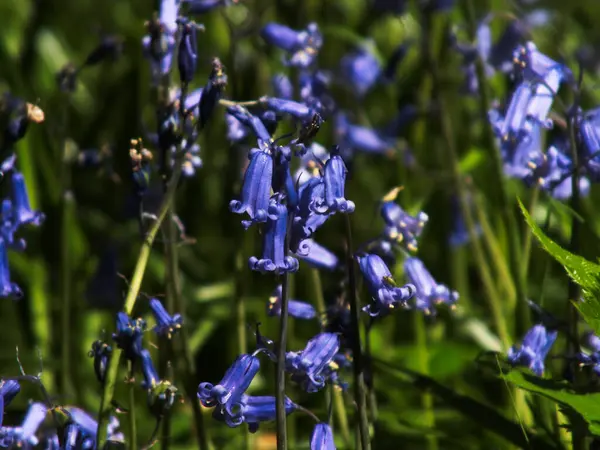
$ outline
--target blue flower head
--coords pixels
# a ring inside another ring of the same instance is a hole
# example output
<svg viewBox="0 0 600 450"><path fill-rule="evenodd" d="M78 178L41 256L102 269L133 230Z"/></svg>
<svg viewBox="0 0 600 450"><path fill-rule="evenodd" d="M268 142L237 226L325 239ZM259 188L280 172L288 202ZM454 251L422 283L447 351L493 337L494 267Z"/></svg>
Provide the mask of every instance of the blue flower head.
<svg viewBox="0 0 600 450"><path fill-rule="evenodd" d="M414 257L406 258L404 266L405 273L409 281L416 287L415 300L415 306L426 314L435 313L435 304L444 303L452 308L458 300L459 296L456 291L452 291L446 286L436 282L421 260Z"/></svg>
<svg viewBox="0 0 600 450"><path fill-rule="evenodd" d="M8 247L17 251L23 251L26 247L26 243L24 239L20 238L16 239L14 235L18 228L19 224L16 222L15 209L11 200L7 198L2 201L1 209L0 236L4 241Z"/></svg>
<svg viewBox="0 0 600 450"><path fill-rule="evenodd" d="M145 389L150 390L156 386L157 386L160 381L160 378L155 368L149 350L143 349L140 356L142 371L144 379L141 386Z"/></svg>
<svg viewBox="0 0 600 450"><path fill-rule="evenodd" d="M379 256L372 254L366 254L357 257L360 269L365 281L368 290L374 303L363 308L363 310L373 317L382 316L386 314L392 309L399 307L408 307L408 300L415 295L416 289L414 285L408 284L402 287L397 286L388 267Z"/></svg>
<svg viewBox="0 0 600 450"><path fill-rule="evenodd" d="M2 399L5 408L12 402L12 401L19 393L21 388L19 382L15 380L0 380L0 396ZM0 414L2 413L3 409L0 407Z"/></svg>
<svg viewBox="0 0 600 450"><path fill-rule="evenodd" d="M217 8L229 6L238 2L238 0L182 0L189 5L187 12L192 15L197 14L203 14L211 11Z"/></svg>
<svg viewBox="0 0 600 450"><path fill-rule="evenodd" d="M306 68L312 65L315 60L322 45L323 40L316 23L310 23L304 31L296 31L286 26L275 23L269 23L262 28L261 33L262 38L268 43L282 49L287 53L286 64L293 67Z"/></svg>
<svg viewBox="0 0 600 450"><path fill-rule="evenodd" d="M22 446L26 448L29 446L33 446L37 445L38 441L36 434L41 425L45 419L48 409L44 404L36 402L31 404L24 418L18 433L17 446L18 447Z"/></svg>
<svg viewBox="0 0 600 450"><path fill-rule="evenodd" d="M252 149L249 154L250 162L245 172L242 190L242 200L232 200L229 205L230 211L239 214L248 213L251 220L242 221L242 225L247 229L254 223L266 222L268 218L268 212L273 174L273 159L269 151L265 151L257 149Z"/></svg>
<svg viewBox="0 0 600 450"><path fill-rule="evenodd" d="M177 313L172 316L168 313L163 304L157 298L152 298L150 301L150 307L156 322L154 329L157 335L167 337L169 340L175 333L181 329L183 323L183 319L181 315Z"/></svg>
<svg viewBox="0 0 600 450"><path fill-rule="evenodd" d="M349 85L358 97L363 97L375 84L379 80L381 73L381 68L379 62L370 51L364 49L344 56L341 61L341 71L343 78Z"/></svg>
<svg viewBox="0 0 600 450"><path fill-rule="evenodd" d="M263 273L273 273L278 275L285 272L295 272L298 268L298 263L297 259L286 254L285 244L288 221L288 210L286 205L281 202L280 196L275 196L270 201L268 212L268 219L266 224L263 242L263 253L260 259L254 256L249 258L249 267L253 270Z"/></svg>
<svg viewBox="0 0 600 450"><path fill-rule="evenodd" d="M333 434L331 427L326 423L318 423L314 428L311 436L310 445L310 450L336 450Z"/></svg>
<svg viewBox="0 0 600 450"><path fill-rule="evenodd" d="M83 448L95 448L97 435L98 423L92 416L82 409L74 406L67 406L65 409L67 412L72 423L76 425L82 437L84 444ZM120 425L119 420L114 416L110 416L108 423L106 426L108 441L123 441L125 436L118 430ZM85 445L89 443L89 447Z"/></svg>
<svg viewBox="0 0 600 450"><path fill-rule="evenodd" d="M287 75L280 73L272 77L271 82L276 97L287 100L291 100L293 97L293 86L290 79Z"/></svg>
<svg viewBox="0 0 600 450"><path fill-rule="evenodd" d="M200 127L203 128L208 122L215 108L218 103L227 84L227 77L224 66L218 58L214 58L212 62L212 69L207 82L204 88L200 99L199 108L199 119Z"/></svg>
<svg viewBox="0 0 600 450"><path fill-rule="evenodd" d="M112 335L113 339L117 344L117 346L123 350L125 357L129 360L133 361L141 356L143 335L146 329L146 322L140 318L133 320L124 312L119 312L117 315L117 332Z"/></svg>
<svg viewBox="0 0 600 450"><path fill-rule="evenodd" d="M518 20L513 20L508 24L499 38L492 47L490 54L489 61L496 69L506 73L510 72L513 68L514 64L514 51L524 40L528 32L522 22Z"/></svg>
<svg viewBox="0 0 600 450"><path fill-rule="evenodd" d="M238 415L243 395L250 385L260 367L260 361L255 355L245 354L238 357L226 372L222 380L216 385L205 382L199 384L197 395L203 406L208 407L218 406L223 407L228 415Z"/></svg>
<svg viewBox="0 0 600 450"><path fill-rule="evenodd" d="M15 283L11 281L7 250L4 239L0 239L0 298L11 297L17 299L21 298L23 294L19 286Z"/></svg>
<svg viewBox="0 0 600 450"><path fill-rule="evenodd" d="M287 99L264 96L259 101L269 109L280 114L287 114L303 122L311 119L315 113L314 109L309 108L306 104Z"/></svg>
<svg viewBox="0 0 600 450"><path fill-rule="evenodd" d="M592 349L594 353L600 352L600 337L599 337L592 332L587 332L584 336L583 340L585 345L591 349ZM0 389L1 389L1 385L0 384Z"/></svg>
<svg viewBox="0 0 600 450"><path fill-rule="evenodd" d="M385 201L391 198L389 194L384 197L384 200L381 205L380 212L386 226L384 230L384 234L385 238L392 242L402 245L410 251L415 253L418 249L418 239L422 233L424 227L428 221L428 216L425 212L420 212L414 217L405 212L398 204L393 201Z"/></svg>
<svg viewBox="0 0 600 450"><path fill-rule="evenodd" d="M331 156L325 165L323 178L324 184L324 195L322 199L318 199L313 205L313 210L320 214L328 214L337 212L344 213L352 213L355 208L355 203L345 198L345 184L347 172L346 167L337 147L331 151Z"/></svg>
<svg viewBox="0 0 600 450"><path fill-rule="evenodd" d="M251 129L257 139L259 149L266 151L270 146L272 142L271 134L270 134L261 118L252 114L246 109L239 105L232 105L227 108L227 114L230 118L229 132L231 133L230 140L239 141L247 136L247 129ZM238 125L231 121L231 118L235 119L239 124Z"/></svg>
<svg viewBox="0 0 600 450"><path fill-rule="evenodd" d="M544 371L544 361L556 339L557 335L557 331L548 331L545 326L541 324L537 324L528 331L523 339L521 347L514 346L509 349L507 356L509 362L514 366L521 366L528 367L532 372L538 376L542 376Z"/></svg>
<svg viewBox="0 0 600 450"><path fill-rule="evenodd" d="M289 299L288 304L288 312L289 316L299 319L310 320L316 318L317 312L313 306L303 301ZM281 303L282 287L280 284L274 291L271 297L269 298L267 306L267 314L270 316L281 316Z"/></svg>
<svg viewBox="0 0 600 450"><path fill-rule="evenodd" d="M94 363L94 370L97 378L99 382L103 383L107 372L110 355L112 354L112 347L106 343L100 340L96 340L92 345L92 349L89 351L88 356L94 358L93 365Z"/></svg>
<svg viewBox="0 0 600 450"><path fill-rule="evenodd" d="M539 51L533 42L529 41L515 49L513 54L514 68L515 75L520 79L536 83L541 82L545 83L545 88L544 92L548 95L552 96L556 94L562 81L572 79L572 74L566 66L553 60Z"/></svg>
<svg viewBox="0 0 600 450"><path fill-rule="evenodd" d="M179 19L179 23L181 24L181 33L178 52L178 68L180 76L180 80L182 84L187 84L192 81L196 71L198 55L197 50L197 35L198 25L186 19Z"/></svg>
<svg viewBox="0 0 600 450"><path fill-rule="evenodd" d="M390 156L396 154L395 146L392 140L375 130L371 128L353 124L349 122L345 114L339 112L335 118L335 128L337 143L343 148L371 154L382 154Z"/></svg>
<svg viewBox="0 0 600 450"><path fill-rule="evenodd" d="M326 370L338 352L340 345L339 335L335 333L321 333L309 340L304 350L297 352L289 352L286 356L286 364L287 368L292 374L292 379L300 384L305 391L310 393L319 391L324 386L327 379L326 374Z"/></svg>
<svg viewBox="0 0 600 450"><path fill-rule="evenodd" d="M312 267L319 269L332 270L339 268L339 260L337 256L326 248L312 239L306 239L303 243L303 248L307 249L307 253L297 253L298 258L308 263Z"/></svg>
<svg viewBox="0 0 600 450"><path fill-rule="evenodd" d="M17 225L26 224L32 224L38 227L44 221L45 215L41 212L32 210L30 204L24 177L20 172L13 171L11 178L12 190L12 197L14 209L14 218Z"/></svg>
<svg viewBox="0 0 600 450"><path fill-rule="evenodd" d="M294 253L304 256L308 255L310 249L307 241L317 229L323 225L331 214L321 214L316 212L316 205L323 202L325 194L325 185L322 177L318 176L314 176L300 186L298 194L299 198L295 216L291 231L290 248Z"/></svg>
<svg viewBox="0 0 600 450"><path fill-rule="evenodd" d="M177 30L177 19L179 11L179 0L162 0L160 4L160 11L158 19L148 22L148 35L142 39L142 44L144 51L144 55L151 61L152 71L155 82L170 72L176 43L175 37Z"/></svg>
<svg viewBox="0 0 600 450"><path fill-rule="evenodd" d="M243 395L241 401L241 406L237 415L233 416L229 415L225 409L221 408L216 408L213 414L214 418L220 421L224 421L229 427L235 427L247 422L250 433L254 433L258 430L260 423L272 421L276 419L276 399L272 396L251 396ZM287 397L285 397L285 410L287 416L299 407Z"/></svg>

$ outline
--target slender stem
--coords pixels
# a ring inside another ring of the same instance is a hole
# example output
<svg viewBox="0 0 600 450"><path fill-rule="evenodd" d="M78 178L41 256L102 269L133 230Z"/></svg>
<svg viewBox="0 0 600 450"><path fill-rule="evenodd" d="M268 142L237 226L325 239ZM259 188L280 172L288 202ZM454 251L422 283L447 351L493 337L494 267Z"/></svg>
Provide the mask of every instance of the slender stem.
<svg viewBox="0 0 600 450"><path fill-rule="evenodd" d="M334 411L338 425L345 448L350 448L351 438L346 411L344 403L343 392L334 386L333 385L331 390L332 394ZM311 268L311 285L313 289L313 295L319 313L321 314L326 311L326 306L324 298L322 284L319 270L315 268Z"/></svg>
<svg viewBox="0 0 600 450"><path fill-rule="evenodd" d="M531 246L533 234L530 228L526 226L523 248L524 263L522 268L523 272L523 278L526 279L529 271L529 265L531 257ZM530 202L529 209L529 214L533 215L539 197L539 193L540 189L536 186L533 190Z"/></svg>
<svg viewBox="0 0 600 450"><path fill-rule="evenodd" d="M419 371L425 376L429 375L429 361L430 357L428 349L426 324L422 313L415 311L413 315L415 331L415 339L418 352L418 361ZM435 426L435 415L433 409L433 397L430 391L425 391L421 393L421 403L424 413L424 426L430 430L434 430ZM437 436L433 433L426 434L426 448L430 450L437 450L439 447Z"/></svg>
<svg viewBox="0 0 600 450"><path fill-rule="evenodd" d="M572 219L571 237L570 241L569 250L574 254L580 254L580 223L579 218L581 211L579 181L579 169L578 152L576 136L576 127L574 114L569 113L568 122L568 128L574 171L572 178L572 188L571 207L574 212ZM579 352L579 348L577 340L579 315L575 304L580 301L581 295L581 291L580 286L569 277L568 284L568 295L567 314L570 334L573 338L568 340L567 354L575 355ZM573 450L580 450L586 448L586 436L585 427L582 427L580 423L576 422L572 424L572 446ZM578 376L576 374L574 384L579 384ZM571 361L566 364L572 364Z"/></svg>
<svg viewBox="0 0 600 450"><path fill-rule="evenodd" d="M289 275L286 271L282 278L281 310L280 321L280 328L277 357L276 374L276 411L277 433L277 450L287 450L287 433L285 403L285 360L287 340L289 289Z"/></svg>
<svg viewBox="0 0 600 450"><path fill-rule="evenodd" d="M509 256L510 268L516 291L516 334L523 334L529 325L529 310L526 297L526 284L522 267L520 235L514 212L511 207L504 181L502 157L495 138L491 124L487 122L484 127L485 139L485 148L490 150L494 167L494 173L495 179L493 184L499 189L498 198L503 224L509 239ZM476 64L476 71L478 83L480 106L480 116L486 120L491 105L485 73L485 68L481 59L477 57ZM475 39L477 26L473 0L467 0L467 13L471 37Z"/></svg>
<svg viewBox="0 0 600 450"><path fill-rule="evenodd" d="M156 220L150 229L145 239L142 244L134 272L129 287L124 306L124 313L131 314L138 296L154 240L160 229L162 223L167 215L175 196L178 183L182 170L181 160L177 159L167 191ZM111 404L117 379L121 354L122 350L118 348L114 348L109 360L109 364L101 398L100 410L98 416L98 427L97 436L98 448L103 448L106 442L106 424L112 408Z"/></svg>
<svg viewBox="0 0 600 450"><path fill-rule="evenodd" d="M360 307L356 289L356 272L352 241L352 233L350 216L345 214L346 241L348 281L348 298L351 310L351 328L353 360L355 401L358 409L358 424L360 437L360 441L362 450L370 450L370 441L365 388L363 358L360 337Z"/></svg>
<svg viewBox="0 0 600 450"><path fill-rule="evenodd" d="M71 345L72 341L71 336L71 273L70 242L72 230L70 226L74 204L73 193L68 188L63 191L61 202L61 228L60 232L61 252L60 266L61 274L61 379L61 391L63 395L67 395L72 385L70 382L70 365ZM70 168L65 168L64 171L69 172Z"/></svg>
<svg viewBox="0 0 600 450"><path fill-rule="evenodd" d="M129 448L133 449L137 449L137 436L136 423L135 400L135 382L133 381L134 377L134 369L131 360L128 364L129 379L128 383L129 403L129 410L128 414L129 422Z"/></svg>

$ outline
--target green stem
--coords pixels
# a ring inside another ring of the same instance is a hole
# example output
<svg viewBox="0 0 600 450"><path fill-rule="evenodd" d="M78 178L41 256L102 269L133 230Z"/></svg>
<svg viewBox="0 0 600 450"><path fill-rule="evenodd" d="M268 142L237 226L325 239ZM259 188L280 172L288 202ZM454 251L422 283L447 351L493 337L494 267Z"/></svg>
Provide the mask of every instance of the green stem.
<svg viewBox="0 0 600 450"><path fill-rule="evenodd" d="M354 391L355 400L358 410L358 425L362 450L370 450L370 440L365 388L363 358L360 337L360 306L356 286L356 270L352 242L352 233L350 216L345 214L346 241L348 281L348 298L351 310L351 329L353 357L354 383Z"/></svg>
<svg viewBox="0 0 600 450"><path fill-rule="evenodd" d="M73 194L67 187L63 192L61 202L61 228L60 232L61 252L60 266L61 276L61 370L61 391L63 395L68 395L72 385L70 381L70 365L71 345L72 341L71 336L71 260L70 256L71 222L74 204ZM65 172L69 172L69 168L65 167Z"/></svg>
<svg viewBox="0 0 600 450"><path fill-rule="evenodd" d="M285 357L287 341L288 314L289 294L289 274L285 272L282 278L281 310L280 321L280 328L277 357L276 374L276 402L277 450L287 450L287 433L285 403Z"/></svg>
<svg viewBox="0 0 600 450"><path fill-rule="evenodd" d="M331 393L332 391L333 404L334 412L345 448L350 448L351 444L351 438L346 411L344 403L343 392L335 387L332 386ZM311 268L311 285L313 289L313 294L319 315L326 312L326 306L323 294L322 284L319 270L315 268Z"/></svg>
<svg viewBox="0 0 600 450"><path fill-rule="evenodd" d="M137 445L136 415L135 410L135 382L133 381L134 377L134 371L132 362L128 362L128 368L129 376L130 380L128 381L129 405L129 410L128 414L129 420L129 448L133 450L138 448Z"/></svg>
<svg viewBox="0 0 600 450"><path fill-rule="evenodd" d="M533 234L530 228L526 227L524 239L523 251L524 261L522 269L523 271L523 277L526 281L529 270L529 265L531 257L531 246ZM536 186L533 190L530 202L529 209L529 214L533 215L539 197L539 193L540 189Z"/></svg>
<svg viewBox="0 0 600 450"><path fill-rule="evenodd" d="M415 332L415 339L418 352L418 362L419 372L425 376L429 376L429 354L427 340L427 331L424 317L418 310L413 313ZM424 413L424 426L430 430L434 430L435 426L435 415L433 409L433 397L431 392L425 391L421 395L421 403ZM437 436L430 433L426 435L427 449L432 450L436 450L439 448Z"/></svg>
<svg viewBox="0 0 600 450"><path fill-rule="evenodd" d="M498 198L503 224L509 239L509 256L510 268L516 291L516 319L515 328L518 335L524 333L529 326L529 310L526 297L526 286L521 258L522 252L518 225L508 197L504 180L502 157L495 138L491 124L486 123L484 127L485 139L485 148L489 149L494 166L494 173L495 179L493 184L499 189ZM483 61L477 57L476 64L476 69L479 91L480 116L486 119L491 105ZM477 26L473 0L467 0L467 13L471 37L475 39Z"/></svg>
<svg viewBox="0 0 600 450"><path fill-rule="evenodd" d="M137 299L148 261L152 248L153 243L168 212L174 200L175 194L182 170L181 159L177 159L171 178L168 184L168 188L156 220L150 229L145 239L142 244L138 258L129 287L123 310L126 314L131 315ZM123 351L117 347L114 348L109 360L109 364L101 398L100 410L98 416L98 427L97 436L98 448L104 448L107 436L106 429L106 424L112 408L111 404L118 375L120 358Z"/></svg>

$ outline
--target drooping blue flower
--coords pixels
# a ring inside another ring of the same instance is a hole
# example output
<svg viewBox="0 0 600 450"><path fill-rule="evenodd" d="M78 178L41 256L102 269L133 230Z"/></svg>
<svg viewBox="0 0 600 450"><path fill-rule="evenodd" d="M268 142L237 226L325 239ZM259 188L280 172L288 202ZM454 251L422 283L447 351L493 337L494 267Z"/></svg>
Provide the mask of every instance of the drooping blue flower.
<svg viewBox="0 0 600 450"><path fill-rule="evenodd" d="M264 150L270 147L272 141L271 134L270 134L261 118L256 115L252 114L245 108L240 105L232 105L227 108L227 116L231 117L229 120L229 132L230 134L229 139L237 142L243 140L247 135L247 129L251 130L257 139L259 149ZM235 119L241 125L241 127L230 120L231 118Z"/></svg>
<svg viewBox="0 0 600 450"><path fill-rule="evenodd" d="M348 149L366 153L376 154L393 155L396 153L395 145L391 139L374 129L350 123L346 115L342 113L338 113L335 118L335 130L337 142L342 149Z"/></svg>
<svg viewBox="0 0 600 450"><path fill-rule="evenodd" d="M160 7L160 11L158 19L148 23L148 35L142 39L142 44L145 56L151 61L152 71L155 82L170 72L176 43L175 37L177 30L177 19L179 11L179 0L161 0Z"/></svg>
<svg viewBox="0 0 600 450"><path fill-rule="evenodd" d="M227 84L227 76L224 70L224 66L218 58L213 58L212 65L212 69L207 82L202 92L199 104L199 123L201 129L205 127L209 120L224 91Z"/></svg>
<svg viewBox="0 0 600 450"><path fill-rule="evenodd" d="M405 212L398 204L393 201L386 201L387 195L381 204L380 213L385 223L384 235L386 239L402 245L412 252L416 252L418 248L418 239L422 233L424 227L429 219L426 213L420 212L414 217Z"/></svg>
<svg viewBox="0 0 600 450"><path fill-rule="evenodd" d="M183 0L183 3L189 4L188 5L187 13L193 15L198 14L202 14L207 13L217 8L221 7L225 7L238 2L238 0Z"/></svg>
<svg viewBox="0 0 600 450"><path fill-rule="evenodd" d="M292 100L294 92L293 86L289 77L284 74L280 73L272 76L271 83L276 97L287 100Z"/></svg>
<svg viewBox="0 0 600 450"><path fill-rule="evenodd" d="M187 84L192 81L196 71L198 55L197 50L197 35L198 25L186 19L179 19L179 23L181 24L181 33L178 52L178 67L181 84Z"/></svg>
<svg viewBox="0 0 600 450"><path fill-rule="evenodd" d="M245 354L238 357L226 372L222 380L216 385L206 382L200 383L197 394L198 398L204 407L212 407L217 406L217 409L224 409L227 414L231 416L238 413L242 403L242 397L260 368L260 361L255 355Z"/></svg>
<svg viewBox="0 0 600 450"><path fill-rule="evenodd" d="M316 23L309 23L305 31L296 31L286 26L275 23L269 23L262 28L261 32L261 36L267 43L282 49L287 52L287 57L284 61L286 64L293 67L306 68L312 65L315 60L322 45L323 41L321 34Z"/></svg>
<svg viewBox="0 0 600 450"><path fill-rule="evenodd" d="M269 151L265 151L257 149L252 149L249 154L250 162L245 173L242 190L242 200L232 200L229 205L230 211L239 214L248 213L251 220L241 222L246 229L255 223L267 222L268 216L268 212L270 195L273 173L273 158Z"/></svg>
<svg viewBox="0 0 600 450"><path fill-rule="evenodd" d="M15 215L15 208L14 208L11 200L7 198L3 200L1 205L0 236L4 241L8 248L18 251L23 251L26 247L26 243L24 239L20 238L15 238L15 233L18 229L19 224L17 223Z"/></svg>
<svg viewBox="0 0 600 450"><path fill-rule="evenodd" d="M335 108L335 102L330 92L330 87L332 76L328 73L321 70L315 70L313 71L305 70L300 73L299 80L299 87L300 99L314 110L327 117L332 113Z"/></svg>
<svg viewBox="0 0 600 450"><path fill-rule="evenodd" d="M132 362L141 356L142 348L143 333L146 329L146 322L140 318L133 320L124 312L119 312L117 315L117 324L116 328L117 332L112 335L113 339L117 344L117 346L123 350L125 357Z"/></svg>
<svg viewBox="0 0 600 450"><path fill-rule="evenodd" d="M32 224L38 227L44 221L45 215L41 212L32 210L31 208L24 177L21 173L14 171L13 170L11 178L12 192L12 197L14 209L14 217L17 226L23 224Z"/></svg>
<svg viewBox="0 0 600 450"><path fill-rule="evenodd" d="M513 59L514 51L519 45L523 43L528 32L526 28L520 20L510 21L499 38L492 47L489 59L491 65L501 72L508 73L513 69L514 64Z"/></svg>
<svg viewBox="0 0 600 450"><path fill-rule="evenodd" d="M64 408L68 414L70 419L78 428L84 443L84 448L95 448L97 435L98 423L93 417L84 410L75 406L68 406ZM118 418L111 415L106 426L108 441L124 442L124 436L119 430L120 424Z"/></svg>
<svg viewBox="0 0 600 450"><path fill-rule="evenodd" d="M344 80L349 85L359 98L364 96L376 83L380 79L381 73L381 67L378 61L372 53L365 48L355 52L345 55L341 61L341 73Z"/></svg>
<svg viewBox="0 0 600 450"><path fill-rule="evenodd" d="M249 267L253 270L263 273L273 273L278 275L285 272L295 272L298 268L298 263L297 259L286 254L286 248L285 243L288 225L288 209L286 205L281 202L280 196L276 196L270 200L268 211L268 218L265 229L263 241L263 249L262 258L258 258L254 256L249 258Z"/></svg>
<svg viewBox="0 0 600 450"><path fill-rule="evenodd" d="M587 332L584 336L583 340L585 345L591 349L592 349L594 353L599 352L600 352L600 337L599 337L592 332ZM0 384L0 388L1 390L1 386Z"/></svg>
<svg viewBox="0 0 600 450"><path fill-rule="evenodd" d="M142 383L142 387L147 390L150 390L157 386L160 381L160 378L154 366L150 352L146 349L143 349L140 356L142 373L143 373L144 380Z"/></svg>
<svg viewBox="0 0 600 450"><path fill-rule="evenodd" d="M347 171L346 167L342 158L339 154L339 148L334 147L331 152L331 156L325 165L323 178L324 186L324 195L322 199L318 199L313 205L313 211L322 214L328 214L337 212L344 213L352 213L355 208L354 202L347 200L344 196Z"/></svg>
<svg viewBox="0 0 600 450"><path fill-rule="evenodd" d="M543 82L545 89L538 91L538 95L544 95L552 97L558 92L561 82L571 80L573 76L569 69L563 64L557 62L540 52L537 47L533 42L529 41L522 45L516 48L513 55L514 63L514 74L520 79L534 83L538 83Z"/></svg>
<svg viewBox="0 0 600 450"><path fill-rule="evenodd" d="M327 379L325 375L325 371L332 361L334 357L338 352L340 345L340 340L338 334L332 333L320 333L308 341L305 349L299 352L288 352L286 355L286 370L292 373L292 379L299 384L307 392L311 393L316 392L323 388Z"/></svg>
<svg viewBox="0 0 600 450"><path fill-rule="evenodd" d="M317 313L314 307L310 304L300 300L288 299L288 312L289 316L299 319L310 320L316 317ZM281 316L281 305L282 287L280 284L274 291L268 301L267 308L267 314L270 316Z"/></svg>
<svg viewBox="0 0 600 450"><path fill-rule="evenodd" d="M312 239L306 239L303 243L303 248L307 249L307 253L298 253L297 255L301 260L306 262L311 266L318 269L333 270L339 268L339 260L337 256L326 248Z"/></svg>
<svg viewBox="0 0 600 450"><path fill-rule="evenodd" d="M514 366L522 366L527 367L538 376L542 376L544 371L544 361L556 339L557 335L557 331L548 331L544 325L538 324L530 329L526 334L520 347L514 346L509 349L507 356L509 362Z"/></svg>
<svg viewBox="0 0 600 450"><path fill-rule="evenodd" d="M38 430L45 419L48 411L47 407L42 403L36 402L31 404L22 422L20 427L14 429L13 439L12 444L8 446L9 448L20 447L30 448L39 444L39 439L35 436ZM0 443L2 440L2 436L0 436Z"/></svg>
<svg viewBox="0 0 600 450"><path fill-rule="evenodd" d="M254 433L258 430L260 423L272 421L276 419L276 400L274 396L253 396L243 395L240 401L239 407L231 414L224 408L216 408L213 412L213 418L219 421L224 422L230 427L236 427L247 422L250 433ZM287 397L285 397L285 407L286 415L288 415L296 410L299 407Z"/></svg>
<svg viewBox="0 0 600 450"><path fill-rule="evenodd" d="M78 426L73 423L71 423L66 426L64 434L65 435L64 442L64 450L76 450L83 447L83 439Z"/></svg>
<svg viewBox="0 0 600 450"><path fill-rule="evenodd" d="M577 126L579 144L578 149L581 154L581 163L585 168L586 172L594 182L600 181L600 108L595 108L584 113L580 110L575 113L575 118Z"/></svg>
<svg viewBox="0 0 600 450"><path fill-rule="evenodd" d="M315 112L305 104L291 100L280 98L264 96L259 101L264 105L271 110L281 114L288 114L295 118L304 122L312 119Z"/></svg>
<svg viewBox="0 0 600 450"><path fill-rule="evenodd" d="M0 396L2 399L5 408L9 405L12 401L19 393L21 388L19 382L15 380L0 380ZM2 408L0 408L0 413L2 412Z"/></svg>
<svg viewBox="0 0 600 450"><path fill-rule="evenodd" d="M182 327L183 319L181 315L177 313L172 316L168 313L163 304L157 298L152 298L149 303L151 310L156 322L154 329L157 335L166 337L169 339Z"/></svg>
<svg viewBox="0 0 600 450"><path fill-rule="evenodd" d="M336 450L336 448L331 427L326 423L318 423L314 428L311 436L310 445L310 450Z"/></svg>
<svg viewBox="0 0 600 450"><path fill-rule="evenodd" d="M3 237L0 241L0 298L11 297L17 299L21 298L23 294L19 286L15 283L11 281L7 250Z"/></svg>
<svg viewBox="0 0 600 450"><path fill-rule="evenodd" d="M299 202L291 229L290 244L291 251L300 256L305 256L309 254L310 248L310 243L306 240L311 237L314 232L325 223L331 214L321 214L315 212L315 204L323 200L325 193L325 186L322 177L314 177L299 187Z"/></svg>
<svg viewBox="0 0 600 450"><path fill-rule="evenodd" d="M413 284L416 288L415 298L415 308L422 310L425 314L435 313L435 305L443 303L451 307L458 301L459 296L456 291L452 291L446 286L436 282L421 260L412 256L404 261L404 270L409 282Z"/></svg>
<svg viewBox="0 0 600 450"><path fill-rule="evenodd" d="M366 284L368 290L374 303L363 308L363 310L373 317L382 316L386 314L391 310L398 307L408 307L408 300L415 295L416 289L414 285L408 284L402 287L397 286L388 267L379 256L372 254L366 254L357 257L360 269Z"/></svg>
<svg viewBox="0 0 600 450"><path fill-rule="evenodd" d="M88 356L94 358L93 365L94 363L94 370L97 378L100 383L103 383L105 378L108 367L110 355L112 354L112 347L106 343L100 340L96 340L92 345L92 349L88 352Z"/></svg>

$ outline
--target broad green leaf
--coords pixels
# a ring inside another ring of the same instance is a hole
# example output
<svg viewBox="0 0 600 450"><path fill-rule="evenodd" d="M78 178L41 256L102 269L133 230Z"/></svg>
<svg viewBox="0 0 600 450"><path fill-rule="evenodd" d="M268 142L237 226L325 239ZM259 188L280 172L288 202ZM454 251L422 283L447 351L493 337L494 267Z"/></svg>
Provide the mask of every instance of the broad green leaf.
<svg viewBox="0 0 600 450"><path fill-rule="evenodd" d="M520 207L530 228L545 250L563 265L568 274L577 284L581 286L584 300L580 302L579 299L569 299L575 301L575 305L588 324L591 326L596 334L600 334L600 265L592 262L580 256L574 254L562 248L547 236L543 232L530 216L523 204L519 201Z"/></svg>

